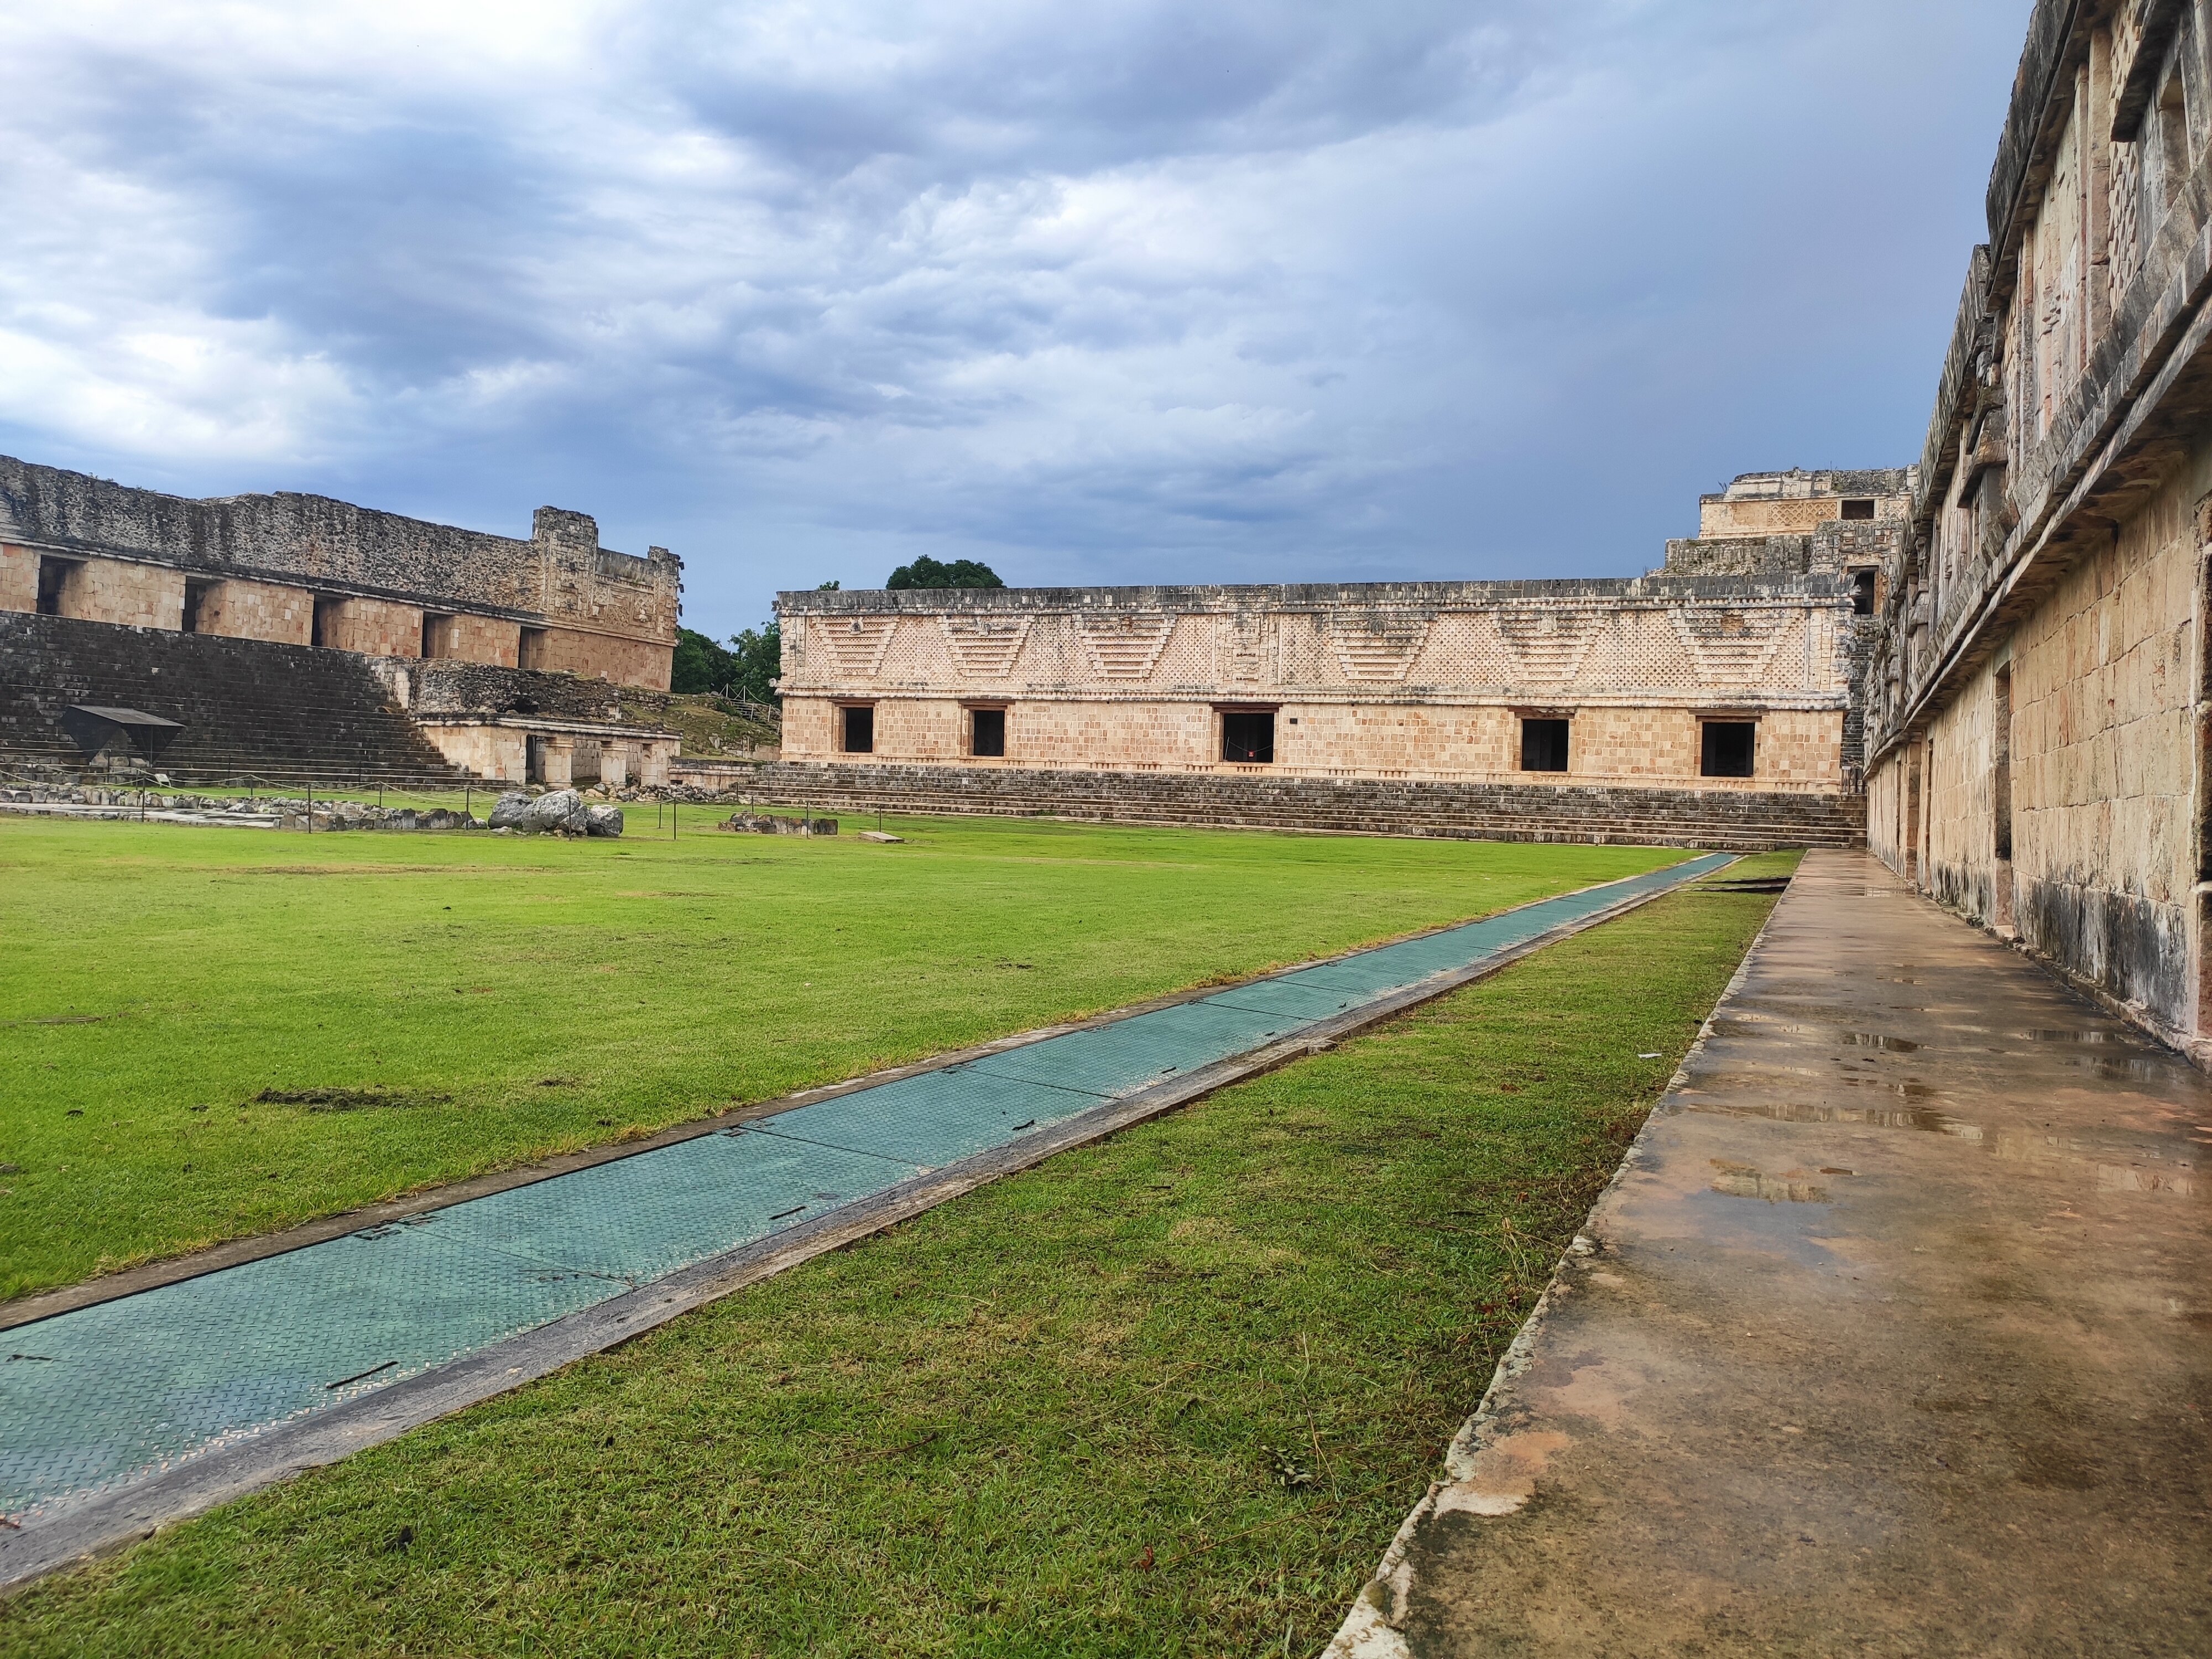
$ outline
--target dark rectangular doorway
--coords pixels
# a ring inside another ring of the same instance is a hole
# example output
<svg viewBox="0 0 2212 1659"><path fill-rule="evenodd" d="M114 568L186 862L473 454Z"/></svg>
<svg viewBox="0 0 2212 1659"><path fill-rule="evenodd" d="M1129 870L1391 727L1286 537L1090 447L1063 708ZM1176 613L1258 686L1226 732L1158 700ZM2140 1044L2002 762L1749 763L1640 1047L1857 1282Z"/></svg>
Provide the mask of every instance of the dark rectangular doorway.
<svg viewBox="0 0 2212 1659"><path fill-rule="evenodd" d="M1565 773L1569 769L1570 720L1561 718L1523 719L1522 725L1521 769L1526 772Z"/></svg>
<svg viewBox="0 0 2212 1659"><path fill-rule="evenodd" d="M66 598L71 578L78 568L78 562L43 556L38 563L36 607L37 614L58 617L65 614Z"/></svg>
<svg viewBox="0 0 2212 1659"><path fill-rule="evenodd" d="M1222 716L1223 761L1241 763L1272 763L1274 758L1274 713L1271 710L1255 711L1224 711Z"/></svg>
<svg viewBox="0 0 2212 1659"><path fill-rule="evenodd" d="M842 709L842 750L847 754L871 754L874 748L874 708L872 705L847 706Z"/></svg>
<svg viewBox="0 0 2212 1659"><path fill-rule="evenodd" d="M1711 721L1703 723L1700 774L1706 777L1750 778L1754 773L1756 723L1748 721Z"/></svg>
<svg viewBox="0 0 2212 1659"><path fill-rule="evenodd" d="M980 757L1003 757L1006 751L1006 711L1001 708L975 708L971 711L971 755Z"/></svg>

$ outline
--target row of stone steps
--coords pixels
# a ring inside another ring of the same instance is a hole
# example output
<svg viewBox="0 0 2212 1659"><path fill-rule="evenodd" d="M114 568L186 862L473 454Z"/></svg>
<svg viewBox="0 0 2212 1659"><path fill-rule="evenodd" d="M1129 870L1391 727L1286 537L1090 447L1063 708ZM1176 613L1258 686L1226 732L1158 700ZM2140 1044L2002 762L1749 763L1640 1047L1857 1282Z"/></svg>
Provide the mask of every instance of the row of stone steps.
<svg viewBox="0 0 2212 1659"><path fill-rule="evenodd" d="M60 711L73 703L128 707L179 721L185 729L161 757L161 768L173 776L214 780L234 775L289 780L311 777L460 783L464 779L403 712L387 706L386 690L361 659L345 653L11 612L0 614L0 760L74 765L81 757L59 725Z"/></svg>
<svg viewBox="0 0 2212 1659"><path fill-rule="evenodd" d="M881 810L927 814L1062 817L1097 821L1431 836L1486 839L1697 846L1747 851L1786 846L1850 847L1864 844L1864 801L1859 797L1723 790L1396 782L1387 781L997 770L975 774L948 767L785 763L758 768L750 787L760 799L852 812Z"/></svg>

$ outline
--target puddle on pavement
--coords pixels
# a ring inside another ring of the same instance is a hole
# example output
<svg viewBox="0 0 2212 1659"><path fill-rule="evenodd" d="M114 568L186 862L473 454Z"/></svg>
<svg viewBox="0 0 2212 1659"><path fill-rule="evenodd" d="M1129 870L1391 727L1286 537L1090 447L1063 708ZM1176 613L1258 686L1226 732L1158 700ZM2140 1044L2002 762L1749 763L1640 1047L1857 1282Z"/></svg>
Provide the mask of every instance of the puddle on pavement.
<svg viewBox="0 0 2212 1659"><path fill-rule="evenodd" d="M1804 1178L1802 1170L1771 1176L1751 1165L1723 1159L1708 1160L1717 1172L1711 1184L1711 1190L1723 1195L1755 1199L1770 1203L1791 1202L1821 1203L1829 1202L1826 1187Z"/></svg>
<svg viewBox="0 0 2212 1659"><path fill-rule="evenodd" d="M1990 1150L2000 1159L2016 1164L2069 1166L2087 1171L2096 1193L2168 1194L2180 1197L2195 1197L2201 1182L2192 1158L2171 1156L2142 1144L2101 1146L2068 1136L2030 1131L2006 1131L1993 1136Z"/></svg>
<svg viewBox="0 0 2212 1659"><path fill-rule="evenodd" d="M1915 1080L1892 1081L1874 1078L1844 1076L1833 1080L1849 1087L1875 1090L1893 1094L1905 1101L1929 1100L1945 1097L1944 1091Z"/></svg>
<svg viewBox="0 0 2212 1659"><path fill-rule="evenodd" d="M2161 1081L2172 1077L2179 1062L2147 1055L2096 1055L2076 1057L2070 1063L2107 1080L2134 1083Z"/></svg>
<svg viewBox="0 0 2212 1659"><path fill-rule="evenodd" d="M1677 1102L1665 1109L1710 1115L1820 1125L1851 1125L1941 1133L1972 1143L1984 1139L1982 1127L1935 1109L1747 1100L1729 1103Z"/></svg>
<svg viewBox="0 0 2212 1659"><path fill-rule="evenodd" d="M1713 1036L1723 1038L1738 1038L1778 1034L1835 1041L1845 1048L1869 1048L1899 1054L1917 1053L1929 1045L1916 1041L1844 1027L1794 1023L1773 1015L1743 1011L1711 1020Z"/></svg>
<svg viewBox="0 0 2212 1659"><path fill-rule="evenodd" d="M1841 1029L1837 1034L1840 1041L1847 1047L1867 1048L1902 1054L1918 1053L1925 1045L1920 1042L1881 1034Z"/></svg>

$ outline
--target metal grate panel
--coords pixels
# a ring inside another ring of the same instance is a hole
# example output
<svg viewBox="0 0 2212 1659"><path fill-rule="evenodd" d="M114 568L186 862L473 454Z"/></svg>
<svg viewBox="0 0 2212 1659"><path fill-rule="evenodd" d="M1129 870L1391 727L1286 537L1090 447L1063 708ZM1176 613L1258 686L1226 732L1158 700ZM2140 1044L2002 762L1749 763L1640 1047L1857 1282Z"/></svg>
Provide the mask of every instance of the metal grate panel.
<svg viewBox="0 0 2212 1659"><path fill-rule="evenodd" d="M1260 1046L1308 1022L1300 1017L1195 1003L1177 1006L994 1055L967 1068L975 1073L1022 1079L1106 1097L1121 1095Z"/></svg>
<svg viewBox="0 0 2212 1659"><path fill-rule="evenodd" d="M990 1075L965 1064L851 1093L757 1121L749 1127L763 1136L775 1136L902 1162L900 1178L916 1169L940 1167L1065 1120L1099 1103L1097 1096Z"/></svg>
<svg viewBox="0 0 2212 1659"><path fill-rule="evenodd" d="M756 1135L709 1134L558 1178L575 1184L550 1205L532 1188L520 1188L435 1212L438 1223L483 1247L620 1281L624 1288L658 1278L887 1188L916 1172L913 1164Z"/></svg>

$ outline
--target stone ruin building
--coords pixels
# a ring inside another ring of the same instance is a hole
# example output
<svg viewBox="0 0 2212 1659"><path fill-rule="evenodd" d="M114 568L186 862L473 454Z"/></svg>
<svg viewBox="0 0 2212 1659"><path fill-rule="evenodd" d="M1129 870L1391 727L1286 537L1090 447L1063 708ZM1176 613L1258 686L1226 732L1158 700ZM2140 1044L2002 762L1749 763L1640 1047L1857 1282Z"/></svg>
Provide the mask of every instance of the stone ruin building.
<svg viewBox="0 0 2212 1659"><path fill-rule="evenodd" d="M1863 834L1863 735L1856 692L1886 555L1906 531L1915 474L1902 471L1748 474L1700 502L1699 536L1669 543L1662 568L1632 580L782 593L785 787L833 805L891 797L963 810L1088 811L1097 816L1735 847L1856 843Z"/></svg>
<svg viewBox="0 0 2212 1659"><path fill-rule="evenodd" d="M2034 14L1987 194L1988 243L1973 250L1912 495L1909 533L1885 558L1866 689L1869 841L1881 858L1945 904L2033 950L2126 1014L2205 1060L2212 1056L2212 989L2203 957L2212 869L2205 758L2212 677L2206 650L2207 549L2212 546L2212 0L2040 0Z"/></svg>
<svg viewBox="0 0 2212 1659"><path fill-rule="evenodd" d="M179 773L291 776L663 783L678 737L662 727L680 601L681 562L659 547L641 558L601 549L592 517L541 507L527 540L475 532L294 493L190 501L0 456L0 756L61 762L76 757L60 729L61 710L74 703L118 704L182 721L186 729L163 763Z"/></svg>

